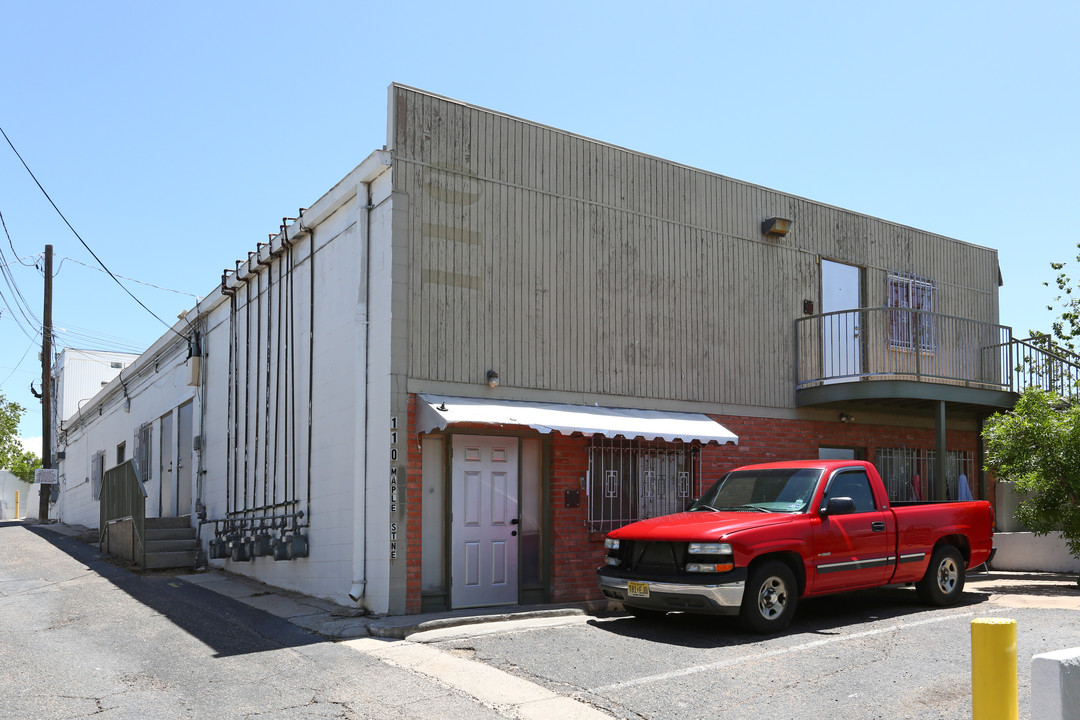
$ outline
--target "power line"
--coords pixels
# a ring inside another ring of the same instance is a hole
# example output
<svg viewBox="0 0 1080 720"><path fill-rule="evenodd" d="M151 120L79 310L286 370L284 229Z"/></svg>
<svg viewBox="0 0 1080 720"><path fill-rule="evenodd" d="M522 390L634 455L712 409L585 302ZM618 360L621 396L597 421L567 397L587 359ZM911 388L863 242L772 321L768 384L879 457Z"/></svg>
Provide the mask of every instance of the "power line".
<svg viewBox="0 0 1080 720"><path fill-rule="evenodd" d="M0 213L0 224L2 224L4 232L7 238L8 242L17 261L21 264L28 267L32 267L36 266L35 263L27 263L22 260L15 249L9 232L3 217L2 211Z"/></svg>
<svg viewBox="0 0 1080 720"><path fill-rule="evenodd" d="M199 296L191 293L167 288L133 278L121 275L116 275L116 277L138 283L145 286L160 290L187 296L200 300ZM100 272L106 271L70 257L61 256L60 266L66 261L70 261L79 265ZM57 276L59 273L59 265L56 271Z"/></svg>
<svg viewBox="0 0 1080 720"><path fill-rule="evenodd" d="M0 382L0 386L6 383L19 368L29 351L36 346L36 342L32 341L18 361L4 380Z"/></svg>
<svg viewBox="0 0 1080 720"><path fill-rule="evenodd" d="M13 311L18 311L30 326L35 329L39 326L40 322L23 295L11 271L12 262L8 262L1 246L0 248L0 273L11 294L10 296L14 303L10 302L7 297L3 298L9 309ZM32 267L37 265L23 263L14 247L2 214L0 214L0 223L3 227L9 245L16 256L16 260L21 264ZM12 316L18 323L18 317Z"/></svg>
<svg viewBox="0 0 1080 720"><path fill-rule="evenodd" d="M35 327L41 324L23 295L11 272L10 263L6 263L6 259L1 249L0 251L0 260L4 260L5 264L0 269L0 276L2 276L12 295L16 302L16 308L27 322Z"/></svg>
<svg viewBox="0 0 1080 720"><path fill-rule="evenodd" d="M102 261L83 239L67 219L36 177L4 131L0 126L0 132L40 190L60 217L83 246L101 267L116 283L127 294L139 305L168 329L180 336L185 337L178 333L167 323L151 310L124 285Z"/></svg>

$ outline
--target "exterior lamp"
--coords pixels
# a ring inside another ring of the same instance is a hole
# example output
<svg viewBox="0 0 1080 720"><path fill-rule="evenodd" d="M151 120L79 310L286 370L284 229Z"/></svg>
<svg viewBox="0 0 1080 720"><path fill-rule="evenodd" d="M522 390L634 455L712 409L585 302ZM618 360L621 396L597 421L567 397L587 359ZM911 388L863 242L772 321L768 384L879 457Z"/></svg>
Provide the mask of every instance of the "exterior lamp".
<svg viewBox="0 0 1080 720"><path fill-rule="evenodd" d="M490 388L496 388L500 383L499 374L494 370L488 370L486 377L487 383Z"/></svg>
<svg viewBox="0 0 1080 720"><path fill-rule="evenodd" d="M779 217L772 217L762 222L762 232L767 235L778 237L786 236L791 230L793 222L792 220Z"/></svg>

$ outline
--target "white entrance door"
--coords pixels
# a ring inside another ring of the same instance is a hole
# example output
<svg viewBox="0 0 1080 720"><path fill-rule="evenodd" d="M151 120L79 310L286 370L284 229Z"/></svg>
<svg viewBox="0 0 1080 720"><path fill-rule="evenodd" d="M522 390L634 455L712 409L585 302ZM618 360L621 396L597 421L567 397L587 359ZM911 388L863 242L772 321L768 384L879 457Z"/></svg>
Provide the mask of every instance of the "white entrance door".
<svg viewBox="0 0 1080 720"><path fill-rule="evenodd" d="M861 354L859 338L860 274L859 267L823 260L821 266L822 290L822 313L827 315L823 318L822 336L823 340L823 377L826 382L849 381L859 375L861 370Z"/></svg>
<svg viewBox="0 0 1080 720"><path fill-rule="evenodd" d="M453 608L513 604L518 602L518 440L514 438L467 436L454 436L452 465L451 578L451 604Z"/></svg>

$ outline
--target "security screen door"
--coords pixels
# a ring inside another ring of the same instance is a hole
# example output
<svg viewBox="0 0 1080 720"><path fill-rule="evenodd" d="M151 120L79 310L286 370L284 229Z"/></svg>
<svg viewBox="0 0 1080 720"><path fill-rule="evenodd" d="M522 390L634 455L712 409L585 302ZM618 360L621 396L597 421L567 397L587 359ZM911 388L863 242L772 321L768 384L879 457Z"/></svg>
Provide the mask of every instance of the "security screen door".
<svg viewBox="0 0 1080 720"><path fill-rule="evenodd" d="M451 604L453 608L513 604L518 601L518 439L513 438L456 435L453 440L451 547Z"/></svg>
<svg viewBox="0 0 1080 720"><path fill-rule="evenodd" d="M160 418L159 447L159 466L158 483L159 491L157 517L171 517L175 515L174 503L175 499L173 443L173 416L171 412Z"/></svg>
<svg viewBox="0 0 1080 720"><path fill-rule="evenodd" d="M178 409L178 432L177 436L178 454L176 466L177 498L177 515L182 516L192 514L192 466L194 461L193 454L193 404L189 402Z"/></svg>
<svg viewBox="0 0 1080 720"><path fill-rule="evenodd" d="M823 349L823 377L826 383L849 380L861 372L861 355L859 337L859 313L846 311L858 311L860 304L860 268L822 259L821 268L823 325L822 329Z"/></svg>

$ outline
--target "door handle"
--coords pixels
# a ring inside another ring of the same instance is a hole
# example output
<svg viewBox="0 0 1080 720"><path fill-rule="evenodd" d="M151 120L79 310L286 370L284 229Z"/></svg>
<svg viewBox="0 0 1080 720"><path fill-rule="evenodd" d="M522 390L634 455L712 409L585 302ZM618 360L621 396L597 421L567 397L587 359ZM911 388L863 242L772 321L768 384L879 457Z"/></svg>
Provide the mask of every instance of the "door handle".
<svg viewBox="0 0 1080 720"><path fill-rule="evenodd" d="M886 526L885 522L881 521L873 521L871 527L874 532L883 532L886 530Z"/></svg>
<svg viewBox="0 0 1080 720"><path fill-rule="evenodd" d="M513 518L515 519L510 520L510 524L513 525L518 525L519 523L519 519L517 518Z"/></svg>

